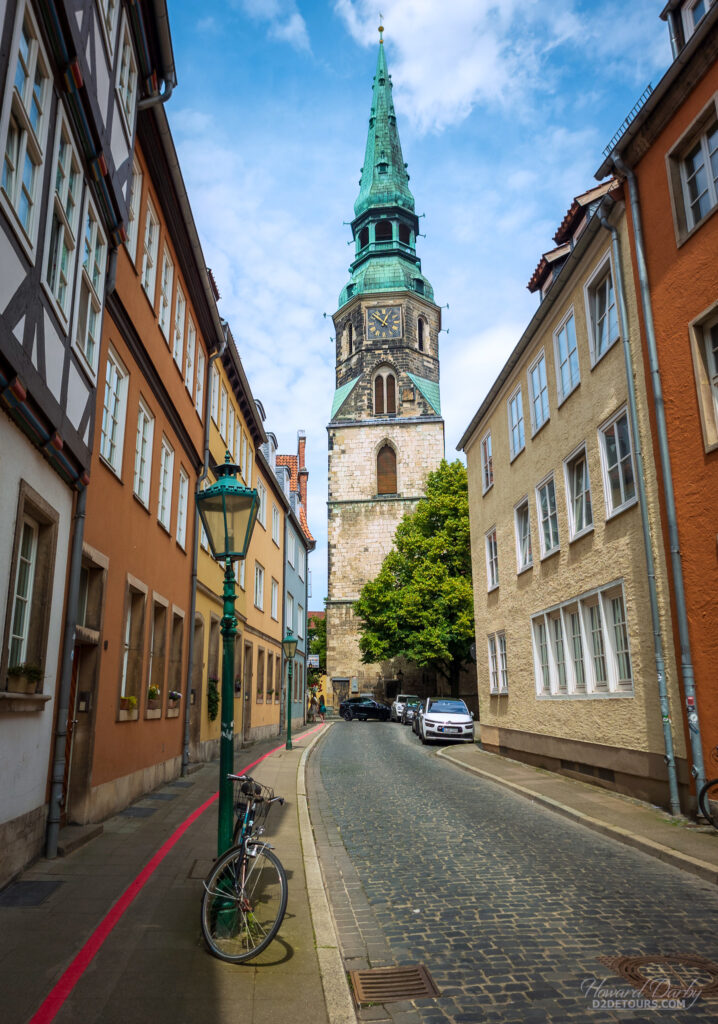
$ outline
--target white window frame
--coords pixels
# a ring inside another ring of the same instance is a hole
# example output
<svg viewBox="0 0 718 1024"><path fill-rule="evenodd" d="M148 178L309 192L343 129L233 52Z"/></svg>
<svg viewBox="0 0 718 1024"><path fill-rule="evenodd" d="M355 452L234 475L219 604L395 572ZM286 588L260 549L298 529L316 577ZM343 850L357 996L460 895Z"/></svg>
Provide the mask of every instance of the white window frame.
<svg viewBox="0 0 718 1024"><path fill-rule="evenodd" d="M121 480L129 374L115 350L110 346L107 357L106 366L99 455L105 463ZM111 422L112 428L108 433L108 426Z"/></svg>
<svg viewBox="0 0 718 1024"><path fill-rule="evenodd" d="M489 689L491 694L498 695L499 691L498 656L496 638L496 634L492 634L487 637L489 673Z"/></svg>
<svg viewBox="0 0 718 1024"><path fill-rule="evenodd" d="M571 542L585 535L594 529L593 509L587 447L583 442L564 461L564 473L569 529L569 538ZM576 492L575 488L576 480L575 473L577 464L582 460L585 468L585 485L579 496ZM577 527L578 518L577 513L579 499L583 506L584 525ZM590 518L588 522L587 512Z"/></svg>
<svg viewBox="0 0 718 1024"><path fill-rule="evenodd" d="M617 580L532 615L532 638L536 694L539 699L554 698L570 698L583 699L628 696L633 696L633 663L623 580ZM541 630L544 631L546 661L542 659ZM560 655L557 634L560 638L564 670L562 679Z"/></svg>
<svg viewBox="0 0 718 1024"><path fill-rule="evenodd" d="M134 494L145 507L149 507L149 499L151 483L152 456L153 452L154 417L142 399L139 399L133 485Z"/></svg>
<svg viewBox="0 0 718 1024"><path fill-rule="evenodd" d="M278 507L273 502L272 509L272 540L279 548L280 542L280 513Z"/></svg>
<svg viewBox="0 0 718 1024"><path fill-rule="evenodd" d="M492 487L494 482L491 431L489 430L481 440L480 444L481 460L482 486L482 494L484 494Z"/></svg>
<svg viewBox="0 0 718 1024"><path fill-rule="evenodd" d="M301 542L299 542L297 546L297 573L300 580L304 583L305 575L305 552Z"/></svg>
<svg viewBox="0 0 718 1024"><path fill-rule="evenodd" d="M189 476L182 467L180 467L178 479L178 495L177 510L176 541L184 550L186 547L186 535L189 489Z"/></svg>
<svg viewBox="0 0 718 1024"><path fill-rule="evenodd" d="M228 394L227 390L222 382L220 390L220 397L219 418L218 427L221 438L226 441L227 433L227 420Z"/></svg>
<svg viewBox="0 0 718 1024"><path fill-rule="evenodd" d="M292 568L296 567L297 538L293 528L288 526L287 531L287 559L289 564Z"/></svg>
<svg viewBox="0 0 718 1024"><path fill-rule="evenodd" d="M514 506L514 518L517 558L517 574L520 574L533 567L532 543L530 517L530 508L528 496L526 496ZM526 530L523 529L522 518L525 511Z"/></svg>
<svg viewBox="0 0 718 1024"><path fill-rule="evenodd" d="M541 559L550 557L560 550L560 534L558 522L558 511L554 476L552 472L538 483L535 488L537 517ZM553 540L554 532L553 526L555 525L555 536L556 542L549 548L546 544L546 523L549 524L548 533ZM543 489L547 489L547 515L544 516L541 497ZM552 508L548 500L548 489L550 485L553 496Z"/></svg>
<svg viewBox="0 0 718 1024"><path fill-rule="evenodd" d="M184 384L192 400L194 397L194 378L195 370L196 340L196 327L190 315L187 324L187 337L184 376Z"/></svg>
<svg viewBox="0 0 718 1024"><path fill-rule="evenodd" d="M126 14L123 12L121 26L115 87L122 118L123 125L129 141L132 139L139 84L138 64Z"/></svg>
<svg viewBox="0 0 718 1024"><path fill-rule="evenodd" d="M30 633L33 594L36 574L39 533L39 524L28 515L24 515L17 550L17 564L13 589L12 610L8 633L8 667L26 663L28 641ZM30 531L30 550L28 556L22 553L23 539L26 528ZM19 633L14 631L19 618L18 609L18 601L25 604ZM19 590L22 580L26 581L27 587L24 594L20 594ZM16 646L15 654L13 651L14 642ZM26 573L21 571L26 566Z"/></svg>
<svg viewBox="0 0 718 1024"><path fill-rule="evenodd" d="M107 47L109 55L113 56L115 45L115 35L117 24L117 17L120 7L120 0L98 0L98 4L100 11L100 22Z"/></svg>
<svg viewBox="0 0 718 1024"><path fill-rule="evenodd" d="M108 246L96 209L88 191L82 221L84 226L83 245L83 258L77 282L74 319L74 347L80 356L83 364L95 379L100 351L106 265Z"/></svg>
<svg viewBox="0 0 718 1024"><path fill-rule="evenodd" d="M573 392L580 384L580 362L578 352L578 338L576 332L576 322L574 309L572 306L555 329L553 335L555 364L557 383L558 403L559 407ZM561 334L566 332L567 345L564 359L561 352ZM568 379L566 389L564 385L562 368L565 364L568 368ZM569 325L571 325L574 347L569 347ZM572 356L575 352L575 380L572 364Z"/></svg>
<svg viewBox="0 0 718 1024"><path fill-rule="evenodd" d="M173 341L173 359L182 374L183 364L185 332L187 305L186 298L178 280L176 287L174 314Z"/></svg>
<svg viewBox="0 0 718 1024"><path fill-rule="evenodd" d="M508 693L508 675L507 658L506 637L505 632L500 631L496 634L498 645L499 677L499 694L503 695Z"/></svg>
<svg viewBox="0 0 718 1024"><path fill-rule="evenodd" d="M700 23L713 5L714 0L705 0L705 9L704 13L696 23L692 14L695 9L702 0L688 0L682 5L681 14L684 30L684 37L687 42L697 29Z"/></svg>
<svg viewBox="0 0 718 1024"><path fill-rule="evenodd" d="M254 604L259 610L263 611L264 593L264 568L257 562L255 562L255 575L254 598Z"/></svg>
<svg viewBox="0 0 718 1024"><path fill-rule="evenodd" d="M73 295L75 269L78 247L80 225L84 223L82 219L84 178L77 148L64 112L60 107L56 121L52 181L54 185L48 205L44 264L43 285L63 323L68 326ZM65 156L67 167L62 158L63 141L66 147Z"/></svg>
<svg viewBox="0 0 718 1024"><path fill-rule="evenodd" d="M171 315L174 273L174 263L166 244L163 249L159 305L158 320L160 328L166 340L170 344L172 319Z"/></svg>
<svg viewBox="0 0 718 1024"><path fill-rule="evenodd" d="M298 603L297 608L297 635L300 640L304 638L304 609L302 605Z"/></svg>
<svg viewBox="0 0 718 1024"><path fill-rule="evenodd" d="M487 580L487 591L490 592L498 588L499 584L498 550L496 525L485 533L485 549Z"/></svg>
<svg viewBox="0 0 718 1024"><path fill-rule="evenodd" d="M271 618L278 622L278 607L279 585L278 581L272 577L271 582Z"/></svg>
<svg viewBox="0 0 718 1024"><path fill-rule="evenodd" d="M241 453L240 472L242 477L246 482L247 453L248 447L247 436L243 431L242 436L242 444Z"/></svg>
<svg viewBox="0 0 718 1024"><path fill-rule="evenodd" d="M211 385L210 404L211 418L217 427L219 423L219 390L220 384L219 371L215 363L212 363L211 376Z"/></svg>
<svg viewBox="0 0 718 1024"><path fill-rule="evenodd" d="M236 463L236 459L234 451L235 435L235 411L232 403L230 400L228 407L227 443L227 447L230 451L232 455L232 460Z"/></svg>
<svg viewBox="0 0 718 1024"><path fill-rule="evenodd" d="M266 529L267 490L264 484L260 479L257 483L258 503L259 501L257 516L257 520L262 527Z"/></svg>
<svg viewBox="0 0 718 1024"><path fill-rule="evenodd" d="M621 337L621 330L613 264L610 251L606 251L584 285L584 299L588 332L590 359L592 367L598 363ZM598 311L597 305L599 293L606 282L610 282L610 290L613 296L612 306L607 296L604 318L606 325L606 343L599 350Z"/></svg>
<svg viewBox="0 0 718 1024"><path fill-rule="evenodd" d="M523 412L522 393L521 384L518 384L507 400L507 409L510 453L510 461L514 460L525 448L525 424Z"/></svg>
<svg viewBox="0 0 718 1024"><path fill-rule="evenodd" d="M242 590L246 589L245 579L246 577L246 559L239 559L239 585Z"/></svg>
<svg viewBox="0 0 718 1024"><path fill-rule="evenodd" d="M206 361L204 352L199 345L197 351L196 385L195 392L195 409L201 421L204 419L204 398L205 376L205 365Z"/></svg>
<svg viewBox="0 0 718 1024"><path fill-rule="evenodd" d="M624 406L599 428L599 443L607 519L619 514L637 503L638 497L636 482L636 469L634 457L633 440L630 417L626 406ZM620 421L625 419L626 426L625 433L628 444L628 454L621 455L619 449L619 439L618 428ZM618 504L614 504L611 472L617 470L621 500ZM608 448L609 436L613 436L613 441L618 458L615 467L610 465ZM628 490L625 469L629 464L633 487L633 494L625 495Z"/></svg>
<svg viewBox="0 0 718 1024"><path fill-rule="evenodd" d="M292 593L287 593L285 602L286 620L286 628L290 629L294 632L295 628L294 621L294 599Z"/></svg>
<svg viewBox="0 0 718 1024"><path fill-rule="evenodd" d="M527 379L530 404L530 411L532 430L532 438L550 420L550 405L549 400L545 351L542 349L530 365L527 372ZM534 375L538 374L538 383L540 387L536 393Z"/></svg>
<svg viewBox="0 0 718 1024"><path fill-rule="evenodd" d="M158 491L158 504L157 515L158 521L163 528L169 532L171 520L174 461L174 450L167 438L163 434L160 450L160 461Z"/></svg>
<svg viewBox="0 0 718 1024"><path fill-rule="evenodd" d="M12 39L11 56L7 69L6 88L0 124L0 137L2 141L3 165L0 175L0 202L8 215L12 227L29 259L34 263L40 222L40 210L52 94L52 79L49 62L33 10L29 2L19 5ZM27 21L29 43L26 61L22 60L23 69L26 74L22 97L16 87L17 71L21 61L20 39ZM39 68L43 79L40 94L35 94L34 83ZM12 121L16 125L14 155L10 147L10 127ZM33 168L30 189L24 172L27 159ZM27 205L27 221L21 214L21 200L24 195ZM39 113L33 126L34 111Z"/></svg>
<svg viewBox="0 0 718 1024"><path fill-rule="evenodd" d="M143 247L142 273L141 277L142 286L154 311L159 244L160 224L153 202L148 196L145 217Z"/></svg>
<svg viewBox="0 0 718 1024"><path fill-rule="evenodd" d="M253 451L251 446L248 442L247 459L247 476L246 481L249 487L251 487L252 476L253 472Z"/></svg>
<svg viewBox="0 0 718 1024"><path fill-rule="evenodd" d="M130 181L130 190L128 200L128 221L125 244L133 266L137 256L137 250L139 222L142 194L143 174L136 156L133 163Z"/></svg>

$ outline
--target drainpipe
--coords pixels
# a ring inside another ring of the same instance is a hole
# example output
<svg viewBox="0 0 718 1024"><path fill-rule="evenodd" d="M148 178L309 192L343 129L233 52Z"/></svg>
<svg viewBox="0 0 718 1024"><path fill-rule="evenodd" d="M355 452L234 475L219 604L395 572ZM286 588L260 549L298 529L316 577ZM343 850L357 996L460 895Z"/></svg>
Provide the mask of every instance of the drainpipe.
<svg viewBox="0 0 718 1024"><path fill-rule="evenodd" d="M666 683L664 651L657 592L654 553L647 506L644 466L638 422L635 386L621 259L620 243L617 229L601 214L599 224L611 234L616 283L622 326L622 335L629 403L632 440L636 463L636 471L649 591L659 698L663 730L666 763L668 772L670 812L674 817L681 814L668 694Z"/></svg>
<svg viewBox="0 0 718 1024"><path fill-rule="evenodd" d="M669 28L670 42L672 54L674 60L678 57L680 50L676 20L676 14L674 10L672 10L667 13L667 19Z"/></svg>
<svg viewBox="0 0 718 1024"><path fill-rule="evenodd" d="M698 791L705 784L705 777L699 719L696 696L680 549L677 525L674 491L667 434L665 408L658 359L651 300L645 256L637 182L634 172L615 154L612 158L615 167L628 181L641 300L646 332L646 340L653 391L660 460L663 477L663 485L671 558L672 576L681 651L681 669L693 764L691 770Z"/></svg>
<svg viewBox="0 0 718 1024"><path fill-rule="evenodd" d="M193 545L190 610L190 631L188 647L188 662L185 706L181 776L187 776L190 759L190 730L191 690L193 675L194 647L199 537L199 528L200 522L196 495L200 492L202 483L206 480L209 474L209 450L211 395L211 368L216 359L220 358L226 348L226 338L224 334L217 350L207 359L204 419L204 440L203 469L196 483L193 523Z"/></svg>
<svg viewBox="0 0 718 1024"><path fill-rule="evenodd" d="M78 493L75 508L68 586L67 604L63 632L63 648L57 697L58 705L57 723L55 736L49 807L47 824L45 856L51 860L57 856L65 766L65 751L70 711L69 704L71 687L80 578L81 573L87 488L83 486Z"/></svg>

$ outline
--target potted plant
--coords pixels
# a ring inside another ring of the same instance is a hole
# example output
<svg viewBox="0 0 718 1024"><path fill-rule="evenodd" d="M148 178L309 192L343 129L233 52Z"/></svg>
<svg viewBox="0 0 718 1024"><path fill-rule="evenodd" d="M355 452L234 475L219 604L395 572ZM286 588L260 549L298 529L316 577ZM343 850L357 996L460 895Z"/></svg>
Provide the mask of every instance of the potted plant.
<svg viewBox="0 0 718 1024"><path fill-rule="evenodd" d="M168 707L171 709L175 708L178 706L181 699L181 693L172 689L168 694Z"/></svg>
<svg viewBox="0 0 718 1024"><path fill-rule="evenodd" d="M219 712L220 700L218 684L220 679L215 675L208 676L207 695L207 711L210 721L214 721L217 717Z"/></svg>
<svg viewBox="0 0 718 1024"><path fill-rule="evenodd" d="M134 712L137 707L137 698L134 694L121 698L120 703L120 710L128 712Z"/></svg>
<svg viewBox="0 0 718 1024"><path fill-rule="evenodd" d="M11 666L7 669L8 682L8 688L10 691L23 693L33 693L37 692L38 684L43 678L43 671L39 666L29 663L23 663Z"/></svg>
<svg viewBox="0 0 718 1024"><path fill-rule="evenodd" d="M271 702L273 695L274 691L272 687L268 688L266 692L267 700Z"/></svg>
<svg viewBox="0 0 718 1024"><path fill-rule="evenodd" d="M147 705L149 710L156 710L160 708L161 704L161 692L159 686L152 684L148 688L148 698Z"/></svg>

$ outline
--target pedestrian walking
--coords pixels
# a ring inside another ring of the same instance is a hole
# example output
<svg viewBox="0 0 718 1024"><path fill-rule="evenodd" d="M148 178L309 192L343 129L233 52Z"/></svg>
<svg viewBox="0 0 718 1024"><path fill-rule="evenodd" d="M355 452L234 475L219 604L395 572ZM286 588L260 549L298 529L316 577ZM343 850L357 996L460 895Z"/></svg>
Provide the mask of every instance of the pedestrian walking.
<svg viewBox="0 0 718 1024"><path fill-rule="evenodd" d="M325 721L326 707L324 696L322 691L320 690L318 697L318 712L322 723Z"/></svg>
<svg viewBox="0 0 718 1024"><path fill-rule="evenodd" d="M314 723L316 716L318 709L318 702L315 694L312 692L310 701L309 712L309 721Z"/></svg>

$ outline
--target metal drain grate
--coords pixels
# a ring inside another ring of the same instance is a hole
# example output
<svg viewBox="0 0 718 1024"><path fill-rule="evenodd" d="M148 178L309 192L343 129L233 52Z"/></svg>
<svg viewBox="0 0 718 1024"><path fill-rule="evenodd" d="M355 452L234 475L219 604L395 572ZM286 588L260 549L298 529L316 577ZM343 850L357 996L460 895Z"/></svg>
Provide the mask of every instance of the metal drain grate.
<svg viewBox="0 0 718 1024"><path fill-rule="evenodd" d="M21 881L10 886L0 894L0 906L7 907L38 907L63 883L59 881Z"/></svg>
<svg viewBox="0 0 718 1024"><path fill-rule="evenodd" d="M119 816L132 817L137 818L148 817L155 813L157 809L156 807L147 807L131 806L119 812Z"/></svg>
<svg viewBox="0 0 718 1024"><path fill-rule="evenodd" d="M351 971L350 976L357 1004L372 1003L381 1003L439 996L439 991L425 966L420 964L411 966L398 966Z"/></svg>
<svg viewBox="0 0 718 1024"><path fill-rule="evenodd" d="M649 999L677 1000L700 996L705 999L718 999L718 964L698 955L688 954L659 955L655 954L614 957L598 957L600 961L625 979Z"/></svg>

